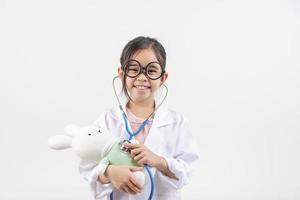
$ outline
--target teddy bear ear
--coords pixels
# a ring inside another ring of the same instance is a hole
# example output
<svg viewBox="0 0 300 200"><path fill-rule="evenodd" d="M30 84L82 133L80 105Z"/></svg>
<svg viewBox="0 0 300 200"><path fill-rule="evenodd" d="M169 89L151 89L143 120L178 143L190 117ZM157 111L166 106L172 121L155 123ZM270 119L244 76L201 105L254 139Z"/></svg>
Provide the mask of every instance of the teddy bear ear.
<svg viewBox="0 0 300 200"><path fill-rule="evenodd" d="M72 124L69 125L64 128L64 132L70 136L76 137L74 136L78 135L80 128L79 126Z"/></svg>
<svg viewBox="0 0 300 200"><path fill-rule="evenodd" d="M53 149L57 150L68 149L66 148L71 148L72 141L72 137L64 135L56 135L58 136L53 136L48 139L48 146Z"/></svg>

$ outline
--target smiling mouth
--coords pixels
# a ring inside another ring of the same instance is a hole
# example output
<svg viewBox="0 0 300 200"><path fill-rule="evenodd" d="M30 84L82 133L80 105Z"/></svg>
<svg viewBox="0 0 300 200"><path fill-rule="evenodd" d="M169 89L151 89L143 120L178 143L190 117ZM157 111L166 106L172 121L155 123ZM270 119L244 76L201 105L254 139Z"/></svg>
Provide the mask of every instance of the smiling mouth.
<svg viewBox="0 0 300 200"><path fill-rule="evenodd" d="M150 87L149 86L145 86L135 85L134 87L138 89L150 89Z"/></svg>

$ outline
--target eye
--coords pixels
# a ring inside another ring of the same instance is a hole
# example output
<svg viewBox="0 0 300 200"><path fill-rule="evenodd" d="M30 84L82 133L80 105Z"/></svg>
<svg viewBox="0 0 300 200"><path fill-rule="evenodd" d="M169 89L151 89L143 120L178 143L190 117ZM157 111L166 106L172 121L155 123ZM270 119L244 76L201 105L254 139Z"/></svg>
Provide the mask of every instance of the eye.
<svg viewBox="0 0 300 200"><path fill-rule="evenodd" d="M91 136L90 132L88 135Z"/></svg>
<svg viewBox="0 0 300 200"><path fill-rule="evenodd" d="M102 133L100 129L99 128L98 133Z"/></svg>

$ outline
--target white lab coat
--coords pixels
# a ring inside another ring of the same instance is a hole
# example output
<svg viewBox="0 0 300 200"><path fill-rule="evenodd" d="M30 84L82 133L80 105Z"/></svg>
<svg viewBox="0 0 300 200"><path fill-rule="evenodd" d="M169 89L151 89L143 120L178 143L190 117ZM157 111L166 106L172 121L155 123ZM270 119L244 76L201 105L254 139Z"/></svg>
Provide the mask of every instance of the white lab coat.
<svg viewBox="0 0 300 200"><path fill-rule="evenodd" d="M179 180L172 179L166 176L162 173L154 168L150 168L153 174L155 186L153 200L180 200L180 189L189 182L192 172L199 158L197 147L190 131L186 118L176 112L161 106L156 112L151 128L144 144L146 146L155 153L165 158L169 168L176 176ZM114 200L147 200L150 193L150 180L146 172L146 181L141 193L134 195L130 195L116 189L110 184L102 184L97 180L99 172L98 163L84 161L80 161L79 170L83 178L88 181L91 187L92 195L92 200L109 200L109 195L113 189ZM123 140L128 138L125 128L121 110L118 108L114 108L103 113L95 123L95 124L107 128L111 133L116 135Z"/></svg>

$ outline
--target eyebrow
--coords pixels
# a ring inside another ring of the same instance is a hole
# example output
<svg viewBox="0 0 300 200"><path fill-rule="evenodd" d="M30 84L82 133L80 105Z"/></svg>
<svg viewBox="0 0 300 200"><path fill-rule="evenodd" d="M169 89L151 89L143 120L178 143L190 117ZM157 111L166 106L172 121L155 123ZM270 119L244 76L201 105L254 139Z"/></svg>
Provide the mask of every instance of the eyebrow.
<svg viewBox="0 0 300 200"><path fill-rule="evenodd" d="M151 68L153 68L158 69L159 67L155 65L154 66L152 62L152 64L148 66Z"/></svg>
<svg viewBox="0 0 300 200"><path fill-rule="evenodd" d="M159 64L160 66L160 62L157 60L153 60L149 62L145 65L142 65L142 64L139 60L133 59L129 59L128 62L128 64L132 64L130 65L135 66L140 64L143 66L141 67L144 67L150 64L151 63L152 63L150 66L154 66L152 65L154 63ZM136 62L136 61L139 63L134 63L134 64L131 62Z"/></svg>
<svg viewBox="0 0 300 200"><path fill-rule="evenodd" d="M127 61L137 61L141 63L142 62L134 58L131 58ZM159 63L159 61L157 60L151 60L148 62L147 63L155 62Z"/></svg>

